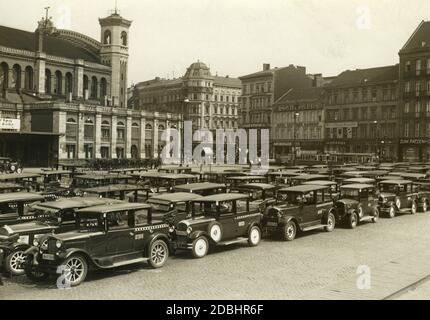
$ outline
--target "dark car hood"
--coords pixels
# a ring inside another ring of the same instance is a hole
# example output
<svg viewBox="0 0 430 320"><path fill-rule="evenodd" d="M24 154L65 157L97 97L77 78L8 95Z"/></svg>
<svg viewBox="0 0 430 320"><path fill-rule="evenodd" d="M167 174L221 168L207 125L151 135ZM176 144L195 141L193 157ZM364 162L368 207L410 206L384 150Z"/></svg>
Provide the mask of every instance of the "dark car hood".
<svg viewBox="0 0 430 320"><path fill-rule="evenodd" d="M49 225L39 222L28 222L30 223L25 223L1 227L6 230L8 230L7 231L9 235L22 234L26 234L36 232L41 232L46 233L51 231L57 228L56 226Z"/></svg>
<svg viewBox="0 0 430 320"><path fill-rule="evenodd" d="M353 205L358 204L358 201L357 200L349 199L341 199L336 202L339 203L346 205Z"/></svg>
<svg viewBox="0 0 430 320"><path fill-rule="evenodd" d="M383 192L379 194L380 197L389 198L393 198L397 196L393 193Z"/></svg>

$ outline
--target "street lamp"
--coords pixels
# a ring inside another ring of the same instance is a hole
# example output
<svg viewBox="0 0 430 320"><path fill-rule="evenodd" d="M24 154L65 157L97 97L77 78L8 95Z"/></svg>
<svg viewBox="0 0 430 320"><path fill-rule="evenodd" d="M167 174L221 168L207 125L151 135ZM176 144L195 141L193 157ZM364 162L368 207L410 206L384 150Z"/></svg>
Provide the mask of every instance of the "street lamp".
<svg viewBox="0 0 430 320"><path fill-rule="evenodd" d="M293 157L293 166L297 165L296 164L296 143L297 135L296 128L297 120L300 116L300 113L296 112L294 114L294 118L293 135L293 141L292 145Z"/></svg>

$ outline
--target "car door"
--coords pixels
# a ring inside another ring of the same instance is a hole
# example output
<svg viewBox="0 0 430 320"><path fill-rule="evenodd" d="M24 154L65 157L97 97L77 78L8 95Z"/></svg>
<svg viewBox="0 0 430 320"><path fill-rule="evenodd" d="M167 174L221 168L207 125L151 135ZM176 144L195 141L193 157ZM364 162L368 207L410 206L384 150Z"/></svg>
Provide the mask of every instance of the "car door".
<svg viewBox="0 0 430 320"><path fill-rule="evenodd" d="M221 224L222 228L222 240L228 240L234 238L238 236L238 226L236 220L236 214L233 200L228 202L224 202L220 204L219 213L217 221Z"/></svg>
<svg viewBox="0 0 430 320"><path fill-rule="evenodd" d="M116 212L108 213L107 217L108 225L108 232L106 236L106 243L107 251L109 255L117 255L128 252L133 251L135 233L134 228L130 227L129 222L128 216L129 212L127 210L122 212Z"/></svg>
<svg viewBox="0 0 430 320"><path fill-rule="evenodd" d="M316 195L316 191L310 191L312 192L307 192L303 194L303 198L304 200L303 204L301 208L302 212L304 225L307 226L312 225L320 221L320 220L317 213Z"/></svg>
<svg viewBox="0 0 430 320"><path fill-rule="evenodd" d="M319 223L323 222L324 224L323 218L326 214L333 206L333 201L330 195L330 191L327 187L327 189L319 190L316 191L316 211L314 212L315 218Z"/></svg>

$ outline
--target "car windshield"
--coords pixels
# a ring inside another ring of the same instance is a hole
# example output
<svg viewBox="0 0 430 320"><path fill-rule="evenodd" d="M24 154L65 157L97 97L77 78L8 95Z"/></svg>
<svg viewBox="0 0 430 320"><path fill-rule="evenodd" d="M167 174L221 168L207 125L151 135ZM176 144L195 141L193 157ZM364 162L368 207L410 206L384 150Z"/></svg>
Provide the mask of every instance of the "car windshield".
<svg viewBox="0 0 430 320"><path fill-rule="evenodd" d="M153 210L153 211L158 212L168 212L172 210L171 204L167 202L163 203L158 201L148 201L148 203L152 206Z"/></svg>
<svg viewBox="0 0 430 320"><path fill-rule="evenodd" d="M402 191L401 190L398 185L394 184L380 184L380 191L383 192L396 193L400 191Z"/></svg>
<svg viewBox="0 0 430 320"><path fill-rule="evenodd" d="M305 196L303 193L293 192L279 192L278 195L278 200L284 202L286 202L293 205L298 205L303 203L304 197Z"/></svg>
<svg viewBox="0 0 430 320"><path fill-rule="evenodd" d="M341 196L342 198L355 199L359 198L359 189L342 188L341 191Z"/></svg>
<svg viewBox="0 0 430 320"><path fill-rule="evenodd" d="M59 223L59 218L58 211L53 209L35 209L35 211L34 211L37 217L37 221L44 223Z"/></svg>

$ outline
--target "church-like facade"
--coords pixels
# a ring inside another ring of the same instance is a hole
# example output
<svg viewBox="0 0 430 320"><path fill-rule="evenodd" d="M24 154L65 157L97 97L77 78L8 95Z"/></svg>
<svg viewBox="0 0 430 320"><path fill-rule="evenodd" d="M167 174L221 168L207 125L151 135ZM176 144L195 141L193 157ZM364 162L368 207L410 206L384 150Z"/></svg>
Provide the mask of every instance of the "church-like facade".
<svg viewBox="0 0 430 320"><path fill-rule="evenodd" d="M73 31L56 29L52 21L47 17L40 21L35 32L31 32L0 26L0 156L7 156L22 161L25 165L44 166L58 160L63 162L99 158L113 159L122 158L133 158L138 159L158 157L162 143L160 139L162 130L180 125L180 115L164 112L137 110L128 107L128 93L127 86L129 47L129 33L132 23L116 12L105 18L99 19L100 27L100 41Z"/></svg>

